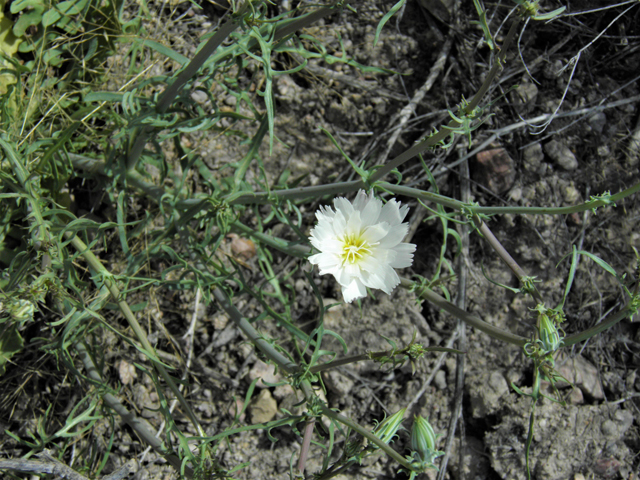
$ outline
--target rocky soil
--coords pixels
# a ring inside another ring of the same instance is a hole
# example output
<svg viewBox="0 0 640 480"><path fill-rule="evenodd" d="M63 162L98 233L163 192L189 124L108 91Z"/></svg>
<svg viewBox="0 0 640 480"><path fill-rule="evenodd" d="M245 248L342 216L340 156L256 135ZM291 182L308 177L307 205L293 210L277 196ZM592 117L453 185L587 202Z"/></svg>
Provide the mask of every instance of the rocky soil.
<svg viewBox="0 0 640 480"><path fill-rule="evenodd" d="M606 191L617 192L639 182L639 137L640 5L626 5L595 13L564 17L552 23L531 22L510 52L499 80L484 102L487 119L468 139L460 137L450 149L424 153L442 194L460 198L461 163L469 161L472 201L495 206L564 206L578 204ZM303 185L314 185L356 178L347 163L320 128L330 131L353 160L382 164L449 119L448 111L477 91L494 58L485 43L471 2L461 2L460 11L437 0L410 1L383 29L377 45L372 45L377 23L395 2L360 1L355 14L346 9L306 30L336 55L343 50L360 64L388 69L389 73L364 74L349 65L314 61L298 73L275 77L276 122L272 155L265 144L261 151L267 177L274 183L286 169L292 178L304 176ZM323 376L328 404L365 426L408 405L410 414L427 415L436 432L446 433L455 399L462 395L462 410L444 479L526 479L525 448L532 402L514 391L511 383L527 391L533 378L532 363L520 350L467 327L463 391L456 391L456 356L432 352L418 362L415 374L409 365L385 369L366 361L339 368ZM576 387L560 386L568 406L545 399L538 404L531 453L532 478L539 480L630 479L640 476L640 375L640 330L637 322L626 320L588 341L562 350L555 368ZM244 425L280 418L282 410L299 411L297 394L287 385L273 386L284 379L260 358L216 304L199 304L193 345L183 343L196 304L194 293L158 290L144 315L157 346L171 354L162 360L178 367L185 352L192 350L188 398L210 436L229 426L253 379L262 377L251 404L240 420ZM491 218L488 226L529 275L537 277L540 293L553 307L562 299L572 245L602 257L619 272L634 275L634 247L640 249L640 199L637 194L610 208L569 215L506 215ZM405 346L414 338L426 346L456 347L459 337L457 320L404 290L363 301L362 306L342 304L333 278L317 276L317 270L311 273L326 304L339 303L325 315L325 327L338 333L354 353L390 348L385 337ZM471 231L469 252L459 257L457 244L450 238L446 255L456 271L461 264L467 271L466 309L494 325L527 337L533 333L532 301L486 280L517 287L516 279L479 235ZM246 462L234 479L286 479L301 447L301 437L288 426L270 432L248 431L230 437L218 450L219 462L229 468ZM615 280L583 256L565 310L567 335L592 326L621 309L625 298ZM106 352L105 376L121 397L157 431L163 427L155 385L133 365L144 358L108 331L100 340ZM104 472L110 472L134 457L138 462L136 479L177 478L173 469L144 445L126 425L99 420L84 441L102 453L113 434L113 448ZM62 367L53 376L30 379L20 391L16 384L12 409L0 412L4 427L25 437L34 430L32 411L53 401L62 419L66 409L52 397L78 400L77 380L69 380ZM160 37L183 55L193 55L199 36L218 22L224 12L209 6L202 12L189 3L147 2L163 26ZM443 237L442 222L409 198L412 242L418 245L414 266L403 275L433 276ZM291 277L292 315L307 332L313 330L318 304L304 274L310 267L274 252L274 264L279 272L301 267ZM216 168L238 160L247 149L234 136L184 136ZM404 478L386 457L378 455L336 477L341 479ZM403 166L403 183L426 190L430 186L417 158ZM486 2L492 32L499 28L510 8ZM314 444L306 467L307 479L322 466L324 449ZM259 265L251 250L245 254L247 281L262 281ZM570 13L607 6L610 2L578 0L568 3ZM241 296L237 306L248 318L258 314L259 303ZM401 114L421 88L428 91L403 123ZM259 325L265 334L284 339L284 333L266 320ZM457 276L442 280L455 301L459 295ZM22 448L5 435L1 450L20 454ZM238 100L221 90L214 92L230 110ZM407 454L408 434L405 430L393 446ZM280 70L298 59L281 54L274 60ZM105 221L113 214L104 203L92 213ZM316 204L301 208L310 229ZM186 418L176 410L177 427L190 432ZM233 256L243 249L230 238L225 248ZM332 459L336 459L345 443L338 437ZM338 343L328 339L323 348L341 350ZM285 237L292 233L281 225L273 233ZM291 2L275 2L274 16ZM549 11L562 4L551 0L542 6ZM428 90L424 85L431 73L436 76ZM28 349L22 361L35 362ZM505 26L495 38L502 44ZM546 129L539 127L555 113ZM169 160L177 155L167 145ZM247 69L245 82L255 81ZM437 478L434 470L422 478Z"/></svg>

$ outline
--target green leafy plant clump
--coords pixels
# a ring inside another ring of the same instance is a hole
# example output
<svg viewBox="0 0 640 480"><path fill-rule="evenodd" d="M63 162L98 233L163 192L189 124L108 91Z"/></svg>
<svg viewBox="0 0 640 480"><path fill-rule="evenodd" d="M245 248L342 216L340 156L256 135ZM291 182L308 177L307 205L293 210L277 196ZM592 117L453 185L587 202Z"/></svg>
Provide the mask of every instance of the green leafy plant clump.
<svg viewBox="0 0 640 480"><path fill-rule="evenodd" d="M480 0L468 10L457 4L450 17L477 26L477 44L486 46L487 70L456 92L457 97L417 141L378 162L380 144L356 159L349 138L361 135L317 125L293 145L285 97L295 104L302 85L313 85L321 71L335 84L369 89L374 78L409 77L353 52L337 31L332 44L318 30L340 17L359 18L358 6L340 2L287 4L287 8L263 1L232 2L214 14L217 23L190 49L162 32L162 19L151 16L150 3L115 0L0 0L0 269L0 381L9 393L0 403L0 420L7 425L0 470L19 478L24 472L70 474L96 479L119 467L133 442L163 458L177 476L188 478L242 478L251 461L233 463L234 439L265 434L273 442L292 432L301 441L290 462L289 477L326 479L352 472L379 457L410 479L430 470L444 476L459 413L452 414L449 431L440 431L412 401L370 423L331 406L325 385L333 372L357 362L377 363L381 372L421 371L425 356L454 355L463 374L465 354L483 346L465 343L465 328L469 326L503 345L516 347L533 376L531 386L512 384L514 394L531 402L522 473L532 478L537 409L545 398L566 406L560 384L571 383L556 369L557 354L638 316L640 256L636 250L632 267L592 252L577 239L555 256L567 273L553 293L517 260L526 256L491 231L499 220L607 215L637 199L640 183L619 185L567 205L482 205L470 198L465 172L446 195L437 170L455 171L443 162L452 151L467 155L481 132L497 132L512 91L500 79L516 60L523 31L563 16L564 7L548 11L537 2L513 1L509 13L488 11ZM398 287L457 325L458 336L448 345L427 345L418 324L409 344L384 336L388 349L368 352L344 339L334 318L343 303L353 301L364 319L385 291L393 299ZM505 289L528 305L527 329L496 325L467 309L464 303L470 241L503 264L518 283L488 279L495 292ZM577 279L585 269L618 293L610 312L592 326L576 326ZM250 349L274 369L280 384L254 379L241 385L243 370L232 378L222 349L227 344ZM296 400L266 420L253 413L263 387L292 391ZM364 41L380 47L385 32L410 4L401 0L381 14ZM206 426L202 419L228 387L236 394L228 421ZM327 158L326 163L295 168L277 156L297 155L297 147ZM403 242L414 221L431 225L433 245ZM204 400L192 369L224 386ZM204 321L230 336L195 340ZM168 2L185 23L200 6ZM218 365L206 366L200 358L219 349ZM33 417L21 429L11 419L29 411ZM432 253L433 265L419 270L423 251ZM414 275L405 279L396 273L413 263ZM407 205L426 214L413 218ZM499 33L493 15L505 20ZM25 405L28 387L36 392ZM329 300L337 284L338 300ZM130 444L119 444L125 431Z"/></svg>

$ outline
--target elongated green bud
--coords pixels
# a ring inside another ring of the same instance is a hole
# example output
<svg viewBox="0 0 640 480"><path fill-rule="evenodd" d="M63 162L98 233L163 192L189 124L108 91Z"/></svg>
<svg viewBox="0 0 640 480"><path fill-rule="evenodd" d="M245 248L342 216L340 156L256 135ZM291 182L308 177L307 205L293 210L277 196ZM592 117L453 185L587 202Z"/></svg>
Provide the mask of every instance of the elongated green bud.
<svg viewBox="0 0 640 480"><path fill-rule="evenodd" d="M414 423L411 436L411 449L417 452L421 453L428 450L434 450L435 448L436 436L434 431L428 420L419 415L414 417Z"/></svg>
<svg viewBox="0 0 640 480"><path fill-rule="evenodd" d="M563 340L554 321L550 319L546 313L541 313L539 316L539 340L544 354L553 352L563 346Z"/></svg>
<svg viewBox="0 0 640 480"><path fill-rule="evenodd" d="M380 438L384 443L389 444L393 439L397 432L402 426L402 421L407 408L403 408L394 414L388 417L384 420L373 430L373 434Z"/></svg>
<svg viewBox="0 0 640 480"><path fill-rule="evenodd" d="M433 461L445 453L436 450L436 443L438 435L436 435L428 420L419 415L414 417L414 422L411 434L411 449L413 452L413 460L420 464L421 469L434 468Z"/></svg>
<svg viewBox="0 0 640 480"><path fill-rule="evenodd" d="M35 310L33 303L27 300L21 299L10 299L8 303L4 306L0 303L0 314L4 309L11 316L13 320L23 323L29 320L33 320L33 317Z"/></svg>

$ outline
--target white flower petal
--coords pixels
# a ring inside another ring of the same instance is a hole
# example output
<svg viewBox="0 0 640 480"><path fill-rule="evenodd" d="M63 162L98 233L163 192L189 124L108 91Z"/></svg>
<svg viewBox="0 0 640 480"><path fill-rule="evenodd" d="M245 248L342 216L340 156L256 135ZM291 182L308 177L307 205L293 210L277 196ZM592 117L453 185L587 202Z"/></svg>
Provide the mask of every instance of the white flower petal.
<svg viewBox="0 0 640 480"><path fill-rule="evenodd" d="M342 292L345 302L350 303L354 300L360 298L366 297L366 288L359 279L355 278L349 285L342 287Z"/></svg>
<svg viewBox="0 0 640 480"><path fill-rule="evenodd" d="M348 217L354 212L354 208L350 202L346 198L342 197L338 197L334 199L334 206L337 212L344 214L342 215Z"/></svg>
<svg viewBox="0 0 640 480"><path fill-rule="evenodd" d="M390 266L394 268L405 268L411 266L413 259L413 254L416 249L416 245L407 243L403 243L393 248L397 255L395 257L390 263Z"/></svg>
<svg viewBox="0 0 640 480"><path fill-rule="evenodd" d="M379 221L385 221L392 225L400 225L407 214L409 210L407 206L400 207L400 204L394 199L390 199L384 206L381 211Z"/></svg>
<svg viewBox="0 0 640 480"><path fill-rule="evenodd" d="M401 282L394 268L409 267L412 262L415 245L401 242L408 232L408 224L402 222L408 212L407 207L392 199L385 205L371 193L369 195L360 189L353 203L342 197L334 199L335 212L331 207L322 207L315 213L319 223L311 230L310 242L320 253L310 256L309 261L319 267L320 274L332 274L342 288L344 300L349 302L366 296L366 287L379 289L389 294Z"/></svg>
<svg viewBox="0 0 640 480"><path fill-rule="evenodd" d="M360 212L356 210L352 214L347 223L345 230L345 235L359 235L362 229L362 221Z"/></svg>
<svg viewBox="0 0 640 480"><path fill-rule="evenodd" d="M338 210L335 216L331 225L334 237L338 238L342 236L346 230L347 220L344 215L342 211Z"/></svg>
<svg viewBox="0 0 640 480"><path fill-rule="evenodd" d="M367 204L373 201L380 201L373 198L373 192L371 192L370 195L367 195L364 190L359 190L353 203L353 207L355 210L362 211L366 208Z"/></svg>
<svg viewBox="0 0 640 480"><path fill-rule="evenodd" d="M367 203L361 211L361 216L363 225L373 225L378 222L379 217L383 206L381 201L377 199L373 198Z"/></svg>
<svg viewBox="0 0 640 480"><path fill-rule="evenodd" d="M394 226L389 229L389 233L382 239L380 240L379 245L384 248L392 248L401 243L408 231L409 225L405 223Z"/></svg>
<svg viewBox="0 0 640 480"><path fill-rule="evenodd" d="M377 244L389 234L390 226L387 222L379 223L380 224L371 225L365 228L362 233L362 237L371 244Z"/></svg>

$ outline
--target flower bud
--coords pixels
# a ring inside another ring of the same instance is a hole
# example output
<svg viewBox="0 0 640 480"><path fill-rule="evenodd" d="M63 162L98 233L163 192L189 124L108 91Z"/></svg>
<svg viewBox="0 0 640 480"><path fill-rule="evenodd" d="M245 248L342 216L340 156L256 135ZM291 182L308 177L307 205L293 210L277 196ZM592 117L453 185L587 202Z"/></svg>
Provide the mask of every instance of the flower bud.
<svg viewBox="0 0 640 480"><path fill-rule="evenodd" d="M10 302L6 307L6 309L13 319L19 322L24 322L28 320L33 320L33 317L35 310L33 303L27 300L22 299L18 299Z"/></svg>
<svg viewBox="0 0 640 480"><path fill-rule="evenodd" d="M543 353L545 354L553 352L563 346L563 340L559 333L554 321L550 319L546 313L541 313L539 317L539 340Z"/></svg>
<svg viewBox="0 0 640 480"><path fill-rule="evenodd" d="M384 443L389 444L393 439L397 432L402 426L403 417L406 411L405 407L394 414L388 417L384 420L373 430L373 434L380 438Z"/></svg>
<svg viewBox="0 0 640 480"><path fill-rule="evenodd" d="M424 469L430 466L436 458L444 454L444 453L436 450L436 443L438 435L436 435L428 420L420 416L414 416L414 422L411 434L411 448L415 455L416 454L422 462Z"/></svg>

